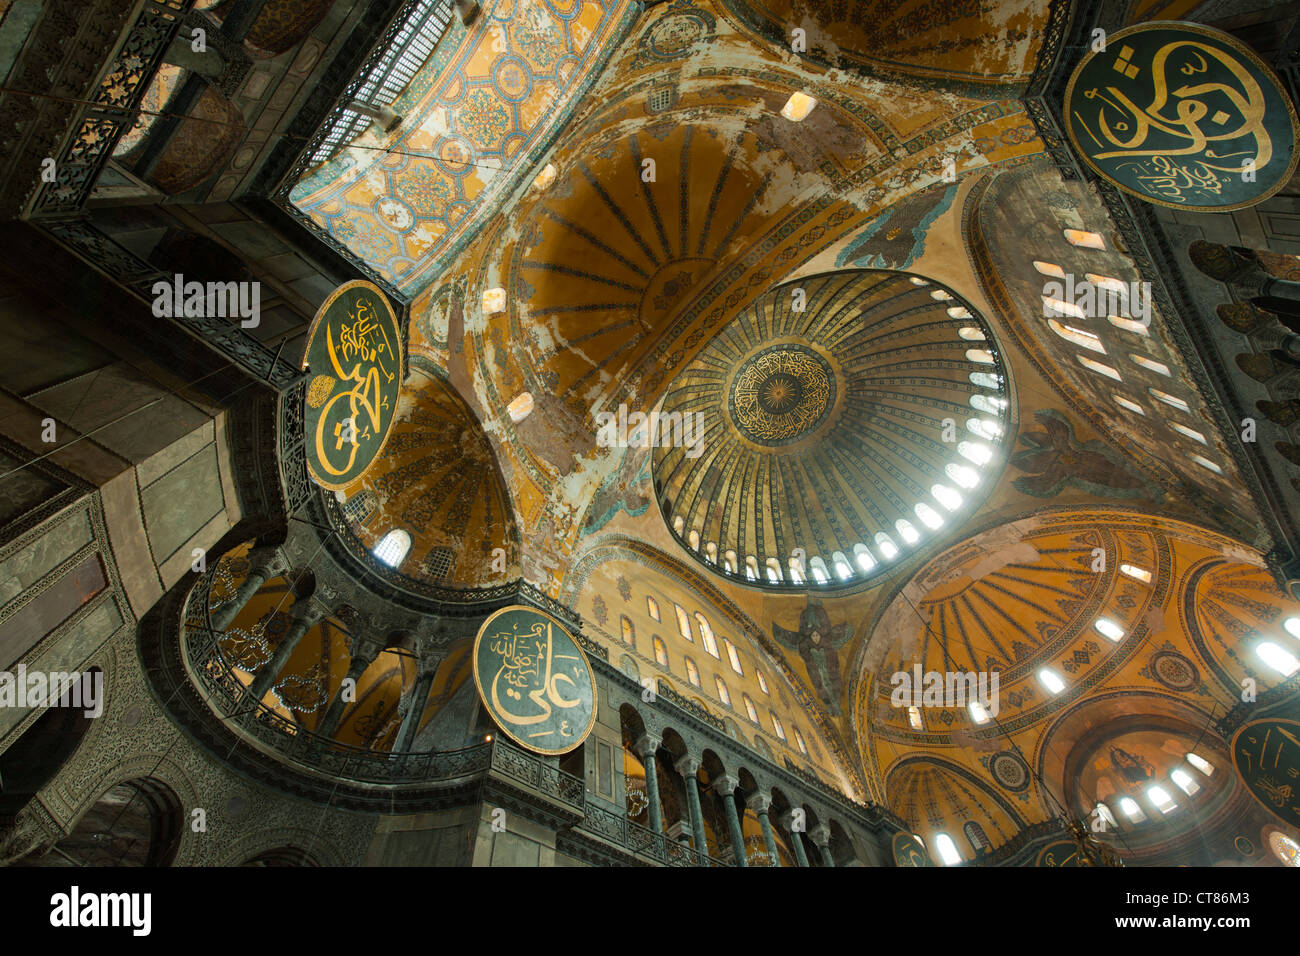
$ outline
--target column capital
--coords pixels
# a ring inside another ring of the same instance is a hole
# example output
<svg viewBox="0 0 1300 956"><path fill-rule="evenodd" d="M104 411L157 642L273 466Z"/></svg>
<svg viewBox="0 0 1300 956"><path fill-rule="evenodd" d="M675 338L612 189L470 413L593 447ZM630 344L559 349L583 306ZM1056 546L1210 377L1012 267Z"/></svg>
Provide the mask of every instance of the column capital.
<svg viewBox="0 0 1300 956"><path fill-rule="evenodd" d="M287 572L289 568L288 562L283 557L278 546L268 545L261 545L251 548L247 555L251 568L270 577Z"/></svg>
<svg viewBox="0 0 1300 956"><path fill-rule="evenodd" d="M777 819L781 826L790 832L793 832L793 821L794 813L796 808L791 808L782 812Z"/></svg>
<svg viewBox="0 0 1300 956"><path fill-rule="evenodd" d="M767 814L771 807L772 799L769 794L760 790L755 790L746 796L746 806L759 814Z"/></svg>
<svg viewBox="0 0 1300 956"><path fill-rule="evenodd" d="M814 845L820 848L824 848L828 846L830 837L830 831L828 825L824 823L819 823L807 832Z"/></svg>
<svg viewBox="0 0 1300 956"><path fill-rule="evenodd" d="M696 775L701 765L701 759L693 754L686 753L674 762L674 767L680 775L686 778L691 778Z"/></svg>
<svg viewBox="0 0 1300 956"><path fill-rule="evenodd" d="M633 749L636 754L644 759L648 757L653 757L656 751L662 743L662 738L656 735L647 732L637 739L633 745Z"/></svg>
<svg viewBox="0 0 1300 956"><path fill-rule="evenodd" d="M309 598L294 603L291 616L294 623L304 624L308 630L329 615L329 611L321 607Z"/></svg>
<svg viewBox="0 0 1300 956"><path fill-rule="evenodd" d="M722 796L730 796L735 790L739 782L736 777L728 774L724 774L715 778L712 782L712 787L716 793Z"/></svg>

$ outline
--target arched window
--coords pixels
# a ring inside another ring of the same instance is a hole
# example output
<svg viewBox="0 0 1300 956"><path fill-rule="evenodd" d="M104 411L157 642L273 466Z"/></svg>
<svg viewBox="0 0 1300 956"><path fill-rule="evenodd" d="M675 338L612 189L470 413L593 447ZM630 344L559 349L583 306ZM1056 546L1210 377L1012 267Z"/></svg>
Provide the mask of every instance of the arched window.
<svg viewBox="0 0 1300 956"><path fill-rule="evenodd" d="M717 565L717 558L718 548L716 542L711 541L706 543L705 548L705 557L708 562Z"/></svg>
<svg viewBox="0 0 1300 956"><path fill-rule="evenodd" d="M913 525L905 519L898 519L895 523L899 534L907 544L913 544L917 542L920 536Z"/></svg>
<svg viewBox="0 0 1300 956"><path fill-rule="evenodd" d="M674 605L678 625L681 636L687 640L693 643L693 638L690 626L689 618L684 608L677 604Z"/></svg>
<svg viewBox="0 0 1300 956"><path fill-rule="evenodd" d="M635 635L634 626L630 619L626 616L621 616L621 635L624 643L635 648Z"/></svg>
<svg viewBox="0 0 1300 956"><path fill-rule="evenodd" d="M534 399L530 392L524 391L507 405L507 411L512 422L517 423L528 417L534 407Z"/></svg>
<svg viewBox="0 0 1300 956"><path fill-rule="evenodd" d="M885 560L892 560L899 552L897 545L889 535L882 531L875 534L875 540L881 554Z"/></svg>
<svg viewBox="0 0 1300 956"><path fill-rule="evenodd" d="M979 364L992 365L996 363L991 351L985 349L968 349L965 354L967 360L973 363Z"/></svg>
<svg viewBox="0 0 1300 956"><path fill-rule="evenodd" d="M765 564L767 577L770 583L781 583L783 579L782 572L779 561L775 558L767 558Z"/></svg>
<svg viewBox="0 0 1300 956"><path fill-rule="evenodd" d="M949 478L962 488L970 489L976 486L980 479L978 472L966 466L954 463L950 463L945 466L945 471ZM877 540L878 544L883 533L877 533Z"/></svg>
<svg viewBox="0 0 1300 956"><path fill-rule="evenodd" d="M738 570L738 565L737 554L733 549L728 549L724 555L724 570L730 574L735 574Z"/></svg>
<svg viewBox="0 0 1300 956"><path fill-rule="evenodd" d="M1101 354L1106 354L1106 350L1099 337L1093 333L1071 326L1064 325L1055 319L1048 319L1048 325L1058 336L1076 345Z"/></svg>
<svg viewBox="0 0 1300 956"><path fill-rule="evenodd" d="M1300 844L1280 831L1274 831L1268 838L1269 848L1283 865L1289 867L1300 867Z"/></svg>
<svg viewBox="0 0 1300 956"><path fill-rule="evenodd" d="M1161 402L1184 412L1190 412L1190 406L1183 400L1161 390L1149 387L1148 392L1152 397Z"/></svg>
<svg viewBox="0 0 1300 956"><path fill-rule="evenodd" d="M962 858L957 850L953 841L946 833L938 833L935 838L935 846L942 862L946 866L958 865L962 862Z"/></svg>
<svg viewBox="0 0 1300 956"><path fill-rule="evenodd" d="M684 529L685 525L684 516L678 515L673 518L673 527L676 534L680 535Z"/></svg>
<svg viewBox="0 0 1300 956"><path fill-rule="evenodd" d="M747 714L750 720L755 724L759 724L759 719L757 710L752 700L747 693L742 693L742 701Z"/></svg>
<svg viewBox="0 0 1300 956"><path fill-rule="evenodd" d="M388 566L395 568L399 567L409 553L412 545L412 539L408 533L399 529L395 529L388 532L373 549L373 553L376 558Z"/></svg>
<svg viewBox="0 0 1300 956"><path fill-rule="evenodd" d="M809 754L806 742L802 734L798 728L794 728L794 733L797 745L801 753L805 756Z"/></svg>
<svg viewBox="0 0 1300 956"><path fill-rule="evenodd" d="M1117 404L1130 411L1140 415L1145 415L1145 410L1141 405L1127 398L1116 393L1112 393L1112 397Z"/></svg>
<svg viewBox="0 0 1300 956"><path fill-rule="evenodd" d="M829 575L824 562L820 556L815 556L809 561L810 572L814 581L818 584L825 584L829 582Z"/></svg>
<svg viewBox="0 0 1300 956"><path fill-rule="evenodd" d="M957 447L958 454L977 465L982 466L987 464L992 460L993 450L988 446L980 442L960 441Z"/></svg>
<svg viewBox="0 0 1300 956"><path fill-rule="evenodd" d="M715 675L715 684L719 700L725 705L730 706L731 700L727 686L721 677Z"/></svg>
<svg viewBox="0 0 1300 956"><path fill-rule="evenodd" d="M804 583L805 579L801 558L794 556L790 556L788 564L792 582L797 584Z"/></svg>
<svg viewBox="0 0 1300 956"><path fill-rule="evenodd" d="M1104 251L1106 246L1102 236L1096 233L1073 229L1064 229L1063 233L1067 241L1076 246Z"/></svg>
<svg viewBox="0 0 1300 956"><path fill-rule="evenodd" d="M984 333L981 329L974 327L963 327L958 330L959 338L966 341L985 341L986 337ZM950 314L954 311L950 309Z"/></svg>
<svg viewBox="0 0 1300 956"><path fill-rule="evenodd" d="M692 658L686 656L685 662L687 678L691 684L697 687L701 686L700 674L697 666Z"/></svg>
<svg viewBox="0 0 1300 956"><path fill-rule="evenodd" d="M784 742L787 738L782 723L774 711L769 712L775 734L779 738Z"/></svg>
<svg viewBox="0 0 1300 956"><path fill-rule="evenodd" d="M1130 353L1129 358L1137 365L1147 370L1166 377L1171 377L1171 369L1165 364L1157 361L1139 353Z"/></svg>
<svg viewBox="0 0 1300 956"><path fill-rule="evenodd" d="M702 613L697 611L695 613L696 623L700 630L702 641L707 652L716 658L720 659L719 653L715 637L710 624Z"/></svg>
<svg viewBox="0 0 1300 956"><path fill-rule="evenodd" d="M1043 261L1034 260L1033 263L1034 268L1041 274L1060 279L1065 279L1065 273L1062 267L1056 264Z"/></svg>
<svg viewBox="0 0 1300 956"><path fill-rule="evenodd" d="M863 572L869 572L875 567L876 561L864 543L856 543L853 548L855 561Z"/></svg>
<svg viewBox="0 0 1300 956"><path fill-rule="evenodd" d="M650 617L655 621L660 621L660 615L659 606L657 600L651 596L647 596L647 611Z"/></svg>
<svg viewBox="0 0 1300 956"><path fill-rule="evenodd" d="M1208 445L1208 442L1203 433L1187 427L1178 423L1171 423L1171 427L1179 433L1203 445Z"/></svg>
<svg viewBox="0 0 1300 956"><path fill-rule="evenodd" d="M653 651L656 662L661 666L667 668L669 665L667 648L661 637L656 634L653 638Z"/></svg>
<svg viewBox="0 0 1300 956"><path fill-rule="evenodd" d="M689 533L688 538L689 544L692 550L699 551L700 537L699 532L693 528Z"/></svg>
<svg viewBox="0 0 1300 956"><path fill-rule="evenodd" d="M756 677L761 690L764 694L771 695L763 673L761 670L756 670Z"/></svg>
<svg viewBox="0 0 1300 956"><path fill-rule="evenodd" d="M1112 367L1103 363L1097 362L1091 359L1081 355L1075 355L1080 364L1091 371L1117 381L1123 381L1118 371Z"/></svg>
<svg viewBox="0 0 1300 956"><path fill-rule="evenodd" d="M967 821L963 826L963 832L971 846L977 856L991 848L991 843L980 825L974 821Z"/></svg>
<svg viewBox="0 0 1300 956"><path fill-rule="evenodd" d="M1121 316L1113 315L1109 315L1108 320L1112 325L1119 329L1143 336L1149 336L1149 329L1148 331L1149 320L1144 321L1140 321Z"/></svg>
<svg viewBox="0 0 1300 956"><path fill-rule="evenodd" d="M738 675L743 676L743 671L736 647L729 640L723 639L725 644L730 664L732 668Z"/></svg>
<svg viewBox="0 0 1300 956"><path fill-rule="evenodd" d="M832 563L836 576L841 580L850 580L853 576L853 571L845 555L840 551L836 551L832 557Z"/></svg>
<svg viewBox="0 0 1300 956"><path fill-rule="evenodd" d="M973 372L968 376L971 383L977 386L996 390L1001 388L1000 382L997 376L987 372Z"/></svg>
<svg viewBox="0 0 1300 956"><path fill-rule="evenodd" d="M976 394L969 397L969 404L976 410L990 414L997 415L1006 408L1007 403L1005 398L986 396L982 394Z"/></svg>
<svg viewBox="0 0 1300 956"><path fill-rule="evenodd" d="M756 558L752 555L748 555L745 562L746 570L746 576L747 580L758 580L758 566Z"/></svg>

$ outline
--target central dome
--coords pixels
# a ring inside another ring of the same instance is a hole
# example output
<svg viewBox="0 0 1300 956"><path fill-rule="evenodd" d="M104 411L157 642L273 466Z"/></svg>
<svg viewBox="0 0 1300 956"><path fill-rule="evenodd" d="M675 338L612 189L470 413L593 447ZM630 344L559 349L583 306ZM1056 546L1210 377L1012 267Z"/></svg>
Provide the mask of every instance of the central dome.
<svg viewBox="0 0 1300 956"><path fill-rule="evenodd" d="M1006 428L1005 377L988 327L959 296L927 279L898 272L859 270L808 277L777 287L749 307L708 344L665 394L659 420L682 421L697 441L655 447L654 484L662 512L679 541L709 570L759 586L781 589L849 585L878 574L906 550L971 509L980 488L991 485L983 471L998 460Z"/></svg>

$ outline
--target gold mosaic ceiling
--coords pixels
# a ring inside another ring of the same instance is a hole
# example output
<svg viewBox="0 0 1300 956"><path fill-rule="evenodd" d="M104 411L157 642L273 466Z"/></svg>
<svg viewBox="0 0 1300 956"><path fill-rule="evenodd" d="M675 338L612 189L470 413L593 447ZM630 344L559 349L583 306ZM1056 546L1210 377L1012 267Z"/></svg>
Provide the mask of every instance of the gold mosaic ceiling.
<svg viewBox="0 0 1300 956"><path fill-rule="evenodd" d="M905 273L867 270L820 275L778 286L726 326L672 385L652 426L655 494L678 540L708 568L763 586L799 588L808 580L824 583L861 581L887 568L900 553L967 512L993 481L981 470L999 459L1007 406L1005 377L986 325L952 291Z"/></svg>

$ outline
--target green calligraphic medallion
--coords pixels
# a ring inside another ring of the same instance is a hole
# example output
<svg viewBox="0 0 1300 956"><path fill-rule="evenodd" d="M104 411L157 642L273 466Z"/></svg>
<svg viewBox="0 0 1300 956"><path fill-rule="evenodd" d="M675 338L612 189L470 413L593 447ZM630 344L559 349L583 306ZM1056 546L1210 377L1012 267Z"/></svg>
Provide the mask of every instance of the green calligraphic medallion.
<svg viewBox="0 0 1300 956"><path fill-rule="evenodd" d="M1150 203L1195 211L1226 211L1259 203L1281 189L1293 174L1299 158L1297 113L1278 77L1249 49L1227 33L1194 24L1154 21L1108 34L1104 52L1089 52L1075 70L1065 94L1064 113L1068 135L1082 159L1108 182Z"/></svg>
<svg viewBox="0 0 1300 956"><path fill-rule="evenodd" d="M397 317L383 292L370 282L352 281L336 289L318 311L308 335L303 367L311 371L304 399L304 442L309 473L315 482L329 490L341 490L363 477L382 451L391 430L404 371L402 342Z"/></svg>
<svg viewBox="0 0 1300 956"><path fill-rule="evenodd" d="M547 755L564 754L581 744L594 726L596 711L595 676L584 653L566 629L550 615L527 606L510 606L494 612L483 624L477 636L473 656L475 683L484 706L505 734L528 750Z"/></svg>
<svg viewBox="0 0 1300 956"><path fill-rule="evenodd" d="M1074 841L1066 840L1050 844L1042 849L1037 858L1035 865L1042 867L1081 867L1078 845Z"/></svg>
<svg viewBox="0 0 1300 956"><path fill-rule="evenodd" d="M1300 722L1271 718L1248 723L1237 732L1232 743L1232 758L1237 772L1256 799L1275 815L1294 827L1300 827Z"/></svg>
<svg viewBox="0 0 1300 956"><path fill-rule="evenodd" d="M934 865L930 859L925 848L914 835L903 832L899 832L894 835L892 843L893 854L896 866L903 867L929 867Z"/></svg>

